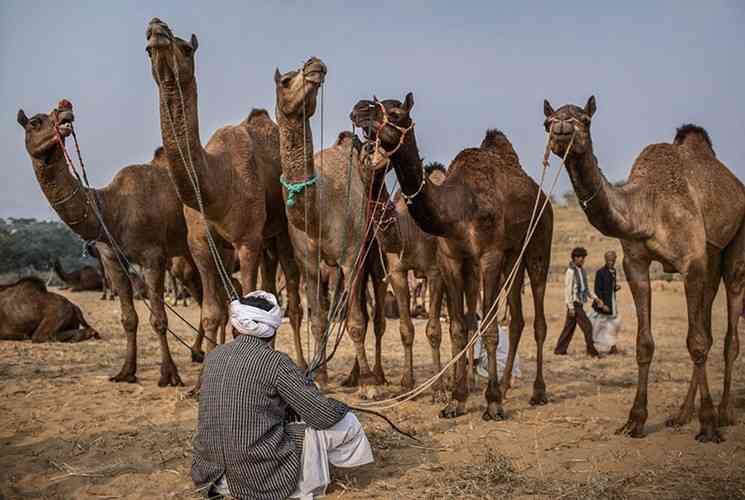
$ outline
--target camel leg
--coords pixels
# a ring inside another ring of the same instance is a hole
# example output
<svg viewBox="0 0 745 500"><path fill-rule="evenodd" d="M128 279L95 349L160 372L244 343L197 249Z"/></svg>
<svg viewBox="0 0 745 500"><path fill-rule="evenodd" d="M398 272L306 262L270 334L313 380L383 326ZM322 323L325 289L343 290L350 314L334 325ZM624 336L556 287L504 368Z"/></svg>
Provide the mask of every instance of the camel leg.
<svg viewBox="0 0 745 500"><path fill-rule="evenodd" d="M281 234L277 238L277 251L285 277L287 297L287 309L293 333L293 338L297 364L304 372L308 366L303 353L301 337L301 330L303 315L302 306L300 298L300 272L296 261L294 257L293 248L288 234L286 232Z"/></svg>
<svg viewBox="0 0 745 500"><path fill-rule="evenodd" d="M738 323L745 293L745 262L742 257L745 253L745 229L741 229L736 238L725 251L723 266L723 276L727 295L728 323L724 350L725 372L722 397L719 407L719 426L735 425L736 421L733 399L731 393L732 371L739 352L739 344Z"/></svg>
<svg viewBox="0 0 745 500"><path fill-rule="evenodd" d="M544 308L544 300L549 267L549 254L532 257L528 256L527 270L530 281L534 306L534 337L536 344L536 375L533 386L533 394L529 402L532 405L546 405L548 401L543 373L543 348L547 334L547 325Z"/></svg>
<svg viewBox="0 0 745 500"><path fill-rule="evenodd" d="M477 312L479 288L479 278L477 266L470 263L464 266L464 293L466 304L465 322L467 330L467 338L469 342L475 334L478 329L478 322L479 318ZM468 349L468 366L467 379L469 391L476 388L475 369L475 345Z"/></svg>
<svg viewBox="0 0 745 500"><path fill-rule="evenodd" d="M366 304L366 282L364 278L364 269L359 271L363 274L355 279L356 269L349 267L345 270L345 279L349 284L350 288L347 327L349 334L355 345L356 359L356 366L359 370L359 396L364 399L375 397L377 392L374 388L377 382L368 362L365 347L365 341L368 319Z"/></svg>
<svg viewBox="0 0 745 500"><path fill-rule="evenodd" d="M238 256L240 264L241 284L244 295L257 289L258 271L261 260L262 250L262 239L256 239L240 245L238 251Z"/></svg>
<svg viewBox="0 0 745 500"><path fill-rule="evenodd" d="M398 306L400 319L399 322L399 330L404 352L404 365L403 374L401 380L401 386L405 391L413 388L415 383L413 365L413 345L415 337L415 330L410 313L410 296L406 271L395 270L390 273L389 277L396 299Z"/></svg>
<svg viewBox="0 0 745 500"><path fill-rule="evenodd" d="M514 364L514 360L518 349L525 323L522 307L522 289L524 281L525 265L521 264L513 285L508 296L508 300L510 311L509 336L508 356L507 357L500 387L503 397L506 397L507 392L511 387L512 372ZM510 272L514 265L514 259L510 259L505 267L506 272Z"/></svg>
<svg viewBox="0 0 745 500"><path fill-rule="evenodd" d="M451 349L453 357L467 346L467 332L465 324L463 301L464 292L463 261L441 255L440 260L443 279L447 292L450 323ZM468 391L466 375L466 356L461 356L455 364L452 386L451 400L439 413L440 418L454 418L464 414L468 395Z"/></svg>
<svg viewBox="0 0 745 500"><path fill-rule="evenodd" d="M497 321L492 321L484 332L485 345L487 350L489 379L485 394L487 407L482 417L485 421L494 420L505 420L505 416L502 405L503 396L500 385L498 376L496 355L499 339ZM504 280L503 270L504 256L498 253L491 253L483 257L480 263L483 285L483 309L485 313L484 321L490 321L485 315L496 301ZM492 314L497 314L496 307Z"/></svg>
<svg viewBox="0 0 745 500"><path fill-rule="evenodd" d="M137 341L138 317L134 305L132 288L128 273L122 269L112 251L108 248L101 251L102 257L106 260L106 264L114 289L119 297L121 313L121 322L127 337L127 350L124 364L119 373L108 380L114 382L127 382L132 383L137 382L136 372L137 368Z"/></svg>
<svg viewBox="0 0 745 500"><path fill-rule="evenodd" d="M441 314L443 295L444 291L442 278L438 269L428 272L427 283L430 299L428 310L428 320L426 326L426 335L430 343L432 354L432 360L435 373L439 373L442 369L440 350L442 336L441 325ZM432 387L432 398L433 402L443 402L447 400L442 377L439 377Z"/></svg>
<svg viewBox="0 0 745 500"><path fill-rule="evenodd" d="M177 368L172 358L168 344L167 331L168 324L164 304L164 290L165 264L164 260L144 267L144 276L149 294L150 318L151 327L157 335L160 343L161 361L161 375L158 383L159 387L174 386L184 386L179 376Z"/></svg>
<svg viewBox="0 0 745 500"><path fill-rule="evenodd" d="M41 343L54 341L65 342L65 336L59 337L58 334L69 329L75 321L74 310L70 308L65 308L61 312L58 304L54 304L53 307L47 307L42 320L37 326L31 337L33 343Z"/></svg>
<svg viewBox="0 0 745 500"><path fill-rule="evenodd" d="M655 346L651 330L651 294L649 274L650 261L643 252L628 245L624 244L623 268L635 303L638 326L636 344L636 356L638 368L638 383L635 399L626 424L617 430L617 434L625 434L635 438L644 437L644 426L648 416L647 405L647 397L648 377L650 365L653 358Z"/></svg>
<svg viewBox="0 0 745 500"><path fill-rule="evenodd" d="M384 281L385 276L385 272L379 264L375 264L369 277L372 281L373 291L375 298L373 313L373 327L375 338L375 363L373 369L377 384L382 385L387 385L387 381L384 373L382 362L382 343L386 328L385 307L385 300L388 287L387 281Z"/></svg>
<svg viewBox="0 0 745 500"><path fill-rule="evenodd" d="M327 282L323 278L319 279L320 267L318 262L311 257L317 255L317 245L311 244L307 251L308 261L303 261L305 289L306 298L310 311L311 330L314 341L314 350L311 361L319 360L322 364L315 373L315 380L322 388L328 384L328 369L326 361L327 351L327 343L323 338L327 328L328 308ZM298 254L303 258L305 253L298 250Z"/></svg>
<svg viewBox="0 0 745 500"><path fill-rule="evenodd" d="M698 379L699 375L696 366L694 365L686 397L677 414L667 419L665 423L667 427L680 427L689 423L692 418L695 407L695 399L698 389ZM704 301L706 309L704 314L706 332L711 330L711 314L713 303L717 293L720 279L721 279L718 269L719 265L717 257L709 262L712 270L716 269L718 271L709 273L707 284L705 290L705 297Z"/></svg>

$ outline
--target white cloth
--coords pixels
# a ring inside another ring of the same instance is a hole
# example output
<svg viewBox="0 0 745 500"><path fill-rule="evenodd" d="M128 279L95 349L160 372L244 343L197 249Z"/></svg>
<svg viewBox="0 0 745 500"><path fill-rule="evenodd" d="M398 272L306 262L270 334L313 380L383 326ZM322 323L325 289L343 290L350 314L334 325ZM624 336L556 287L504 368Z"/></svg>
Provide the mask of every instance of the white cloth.
<svg viewBox="0 0 745 500"><path fill-rule="evenodd" d="M505 368L509 350L509 332L507 327L503 326L499 326L499 341L496 354L497 360L497 376L501 378ZM477 373L484 378L488 378L488 354L483 345L483 337L479 337L474 345L474 356ZM512 374L513 378L519 378L521 374L519 354L516 353L513 365Z"/></svg>
<svg viewBox="0 0 745 500"><path fill-rule="evenodd" d="M275 296L265 291L257 290L246 295L244 298L255 297L263 298L271 303L273 307L269 312L262 309L248 305L243 304L238 300L233 300L230 304L230 322L234 329L240 334L249 335L261 338L271 338L282 323L282 313Z"/></svg>
<svg viewBox="0 0 745 500"><path fill-rule="evenodd" d="M311 500L325 495L327 486L331 481L329 464L339 467L348 468L369 464L374 461L370 444L358 419L352 412L348 412L343 419L333 426L324 430L318 430L306 426L303 447L303 455L301 459L301 469L296 490L288 497L301 500ZM226 480L223 475L215 484L215 492L225 496L230 496L230 491Z"/></svg>
<svg viewBox="0 0 745 500"><path fill-rule="evenodd" d="M620 317L614 317L609 315L601 314L594 310L588 315L593 327L593 342L596 349L599 353L604 354L608 353L617 342L619 333L622 325Z"/></svg>
<svg viewBox="0 0 745 500"><path fill-rule="evenodd" d="M579 283L575 278L575 273L572 267L568 267L565 273L564 286L564 297L566 308L573 311L575 302L582 302L579 297L579 291L581 286L587 289L589 299L595 301L597 297L587 283L583 283L583 279L584 273L580 272L579 274L580 278L579 279L582 283Z"/></svg>
<svg viewBox="0 0 745 500"><path fill-rule="evenodd" d="M358 419L352 412L348 412L344 418L329 429L321 430L306 428L303 447L303 456L301 462L301 473L297 489L289 498L308 500L325 495L326 488L331 481L329 464L339 467L348 468L369 464L374 461L370 444Z"/></svg>

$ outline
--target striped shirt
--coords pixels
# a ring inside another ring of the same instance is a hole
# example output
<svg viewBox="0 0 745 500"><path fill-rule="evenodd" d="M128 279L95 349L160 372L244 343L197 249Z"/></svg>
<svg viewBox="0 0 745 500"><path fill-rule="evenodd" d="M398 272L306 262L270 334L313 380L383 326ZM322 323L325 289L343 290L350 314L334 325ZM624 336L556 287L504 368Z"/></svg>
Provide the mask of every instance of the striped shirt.
<svg viewBox="0 0 745 500"><path fill-rule="evenodd" d="M340 421L349 410L343 403L323 396L311 381L307 379L286 354L275 350L267 343L254 337L242 335L232 342L218 347L208 355L202 377L197 430L193 444L192 478L195 484L206 492L224 474L232 495L241 499L260 500L281 500L291 494L296 487L301 466L303 427L286 423L288 406L312 428L326 429Z"/></svg>

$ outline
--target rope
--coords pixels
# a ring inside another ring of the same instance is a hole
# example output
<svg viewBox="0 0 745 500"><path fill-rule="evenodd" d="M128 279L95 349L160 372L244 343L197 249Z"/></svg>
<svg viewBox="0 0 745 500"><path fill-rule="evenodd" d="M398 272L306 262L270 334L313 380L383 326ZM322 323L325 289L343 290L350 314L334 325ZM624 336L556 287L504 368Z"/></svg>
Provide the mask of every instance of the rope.
<svg viewBox="0 0 745 500"><path fill-rule="evenodd" d="M540 199L545 178L545 170L548 166L547 159L544 159L544 171L541 177L541 181L526 237L520 253L510 273L500 289L498 296L487 312L474 335L460 352L453 356L449 362L437 373L418 387L395 397L380 401L368 402L361 402L360 405L367 408L391 409L413 399L430 387L465 354L497 319L500 307L505 304L517 276L517 272L520 268L524 254L550 199L557 185L561 170L561 166L557 171L548 195L546 196L543 204L535 217L537 208L540 203ZM573 145L575 135L574 132L561 163L562 167L565 163L566 159Z"/></svg>
<svg viewBox="0 0 745 500"><path fill-rule="evenodd" d="M315 173L314 175L303 181L296 183L291 183L287 181L284 177L280 177L280 181L283 187L288 190L287 206L290 207L294 206L296 202L295 197L304 191L308 187L312 186L316 183L317 179L317 175Z"/></svg>

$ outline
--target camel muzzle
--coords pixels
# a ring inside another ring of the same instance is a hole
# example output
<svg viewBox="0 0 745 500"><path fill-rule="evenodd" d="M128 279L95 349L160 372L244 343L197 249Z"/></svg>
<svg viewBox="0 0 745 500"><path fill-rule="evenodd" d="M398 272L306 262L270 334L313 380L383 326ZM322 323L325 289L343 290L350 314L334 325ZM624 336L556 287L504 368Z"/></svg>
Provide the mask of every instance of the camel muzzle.
<svg viewBox="0 0 745 500"><path fill-rule="evenodd" d="M168 47L172 43L173 35L169 27L157 18L154 18L149 24L146 33L147 42L146 47L147 49Z"/></svg>
<svg viewBox="0 0 745 500"><path fill-rule="evenodd" d="M323 83L327 73L327 69L324 63L320 59L312 58L304 65L303 71L303 75L306 81L319 85Z"/></svg>

